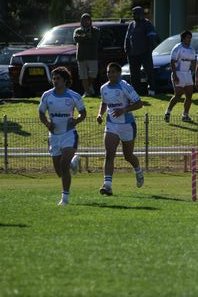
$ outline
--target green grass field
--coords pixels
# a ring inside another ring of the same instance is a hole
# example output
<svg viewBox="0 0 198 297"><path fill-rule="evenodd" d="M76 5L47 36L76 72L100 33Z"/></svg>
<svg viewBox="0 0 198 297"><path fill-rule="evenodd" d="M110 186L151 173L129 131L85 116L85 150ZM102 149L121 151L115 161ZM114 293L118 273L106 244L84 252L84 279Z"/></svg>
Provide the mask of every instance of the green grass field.
<svg viewBox="0 0 198 297"><path fill-rule="evenodd" d="M23 99L15 101L7 101L7 103L0 106L0 117L3 117L4 114L11 118L33 118L38 117L38 110L39 98L31 98L27 99ZM144 103L144 107L139 110L134 112L135 115L140 116L145 115L143 114L148 113L151 115L164 115L165 110L172 95L170 94L160 94L153 97L140 97ZM100 104L100 98L86 98L84 100L87 110L87 116L97 116L98 109ZM198 97L197 93L193 93L193 99L191 109L191 115L198 115L197 104L198 106ZM182 97L181 101L177 104L173 110L173 116L181 115L183 109L183 105L184 97Z"/></svg>
<svg viewBox="0 0 198 297"><path fill-rule="evenodd" d="M145 186L141 189L136 189L134 176L127 174L115 174L113 183L114 197L103 197L98 194L98 189L102 183L102 174L79 174L73 178L70 203L66 208L55 206L60 197L60 181L53 175L0 175L0 199L1 206L0 229L1 234L0 257L1 274L0 279L0 297L7 297L19 296L24 297L119 297L194 297L198 296L197 266L198 256L198 204L191 201L191 179L190 174L145 174Z"/></svg>

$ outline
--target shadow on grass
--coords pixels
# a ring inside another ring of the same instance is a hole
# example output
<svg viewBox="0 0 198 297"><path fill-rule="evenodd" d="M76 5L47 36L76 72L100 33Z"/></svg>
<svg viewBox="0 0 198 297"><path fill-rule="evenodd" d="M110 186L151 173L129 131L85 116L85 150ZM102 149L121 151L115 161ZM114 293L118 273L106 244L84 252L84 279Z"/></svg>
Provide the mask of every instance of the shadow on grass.
<svg viewBox="0 0 198 297"><path fill-rule="evenodd" d="M24 136L26 137L31 135L32 134L24 130L22 130L22 126L18 123L13 121L7 121L7 133L14 133L19 135ZM3 131L4 127L4 124L2 123L0 123L0 131Z"/></svg>
<svg viewBox="0 0 198 297"><path fill-rule="evenodd" d="M143 102L143 106L150 106L152 105L148 102L144 101L141 102Z"/></svg>
<svg viewBox="0 0 198 297"><path fill-rule="evenodd" d="M15 103L13 104L21 103L34 104L38 105L39 103L39 102L38 98L28 98L30 99L26 98L8 98L10 99L5 99L3 100L5 104L6 103Z"/></svg>
<svg viewBox="0 0 198 297"><path fill-rule="evenodd" d="M187 126L177 125L179 124L174 124L170 123L169 125L173 127L180 128L186 130L188 130L192 132L197 132L198 130L198 128L194 127L196 128L189 127ZM192 125L198 126L198 123L196 122L192 122L194 121L190 122L188 123L190 124L194 124Z"/></svg>
<svg viewBox="0 0 198 297"><path fill-rule="evenodd" d="M132 206L116 205L109 205L105 203L98 203L94 202L96 203L84 204L77 204L75 205L81 206L98 207L104 208L119 209L123 209L130 210L128 209L137 210L151 210L149 211L159 210L159 208L152 207L146 206Z"/></svg>
<svg viewBox="0 0 198 297"><path fill-rule="evenodd" d="M157 195L153 195L150 197L147 198L158 200L167 200L171 201L186 202L192 202L190 201L178 198L170 198L162 196Z"/></svg>
<svg viewBox="0 0 198 297"><path fill-rule="evenodd" d="M161 93L157 94L152 98L159 100L166 101L170 101L170 100L173 95L174 94L170 94Z"/></svg>
<svg viewBox="0 0 198 297"><path fill-rule="evenodd" d="M30 227L28 225L24 224L19 224L5 223L0 223L0 228L3 227L14 227L25 228Z"/></svg>
<svg viewBox="0 0 198 297"><path fill-rule="evenodd" d="M153 98L159 100L166 101L170 101L171 97L172 99L173 94L169 94L161 93L160 94L156 94ZM198 105L198 99L192 99L192 104L197 105ZM178 101L178 102L183 103L185 99L184 94Z"/></svg>

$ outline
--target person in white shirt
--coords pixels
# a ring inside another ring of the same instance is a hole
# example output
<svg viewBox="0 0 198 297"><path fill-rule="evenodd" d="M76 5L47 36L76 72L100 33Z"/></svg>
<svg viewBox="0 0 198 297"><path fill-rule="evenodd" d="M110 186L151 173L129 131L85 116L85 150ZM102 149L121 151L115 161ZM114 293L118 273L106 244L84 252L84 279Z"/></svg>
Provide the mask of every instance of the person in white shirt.
<svg viewBox="0 0 198 297"><path fill-rule="evenodd" d="M108 196L112 195L112 179L114 168L114 160L117 148L121 140L124 157L130 163L134 169L136 173L137 187L141 187L144 182L143 172L140 166L138 158L133 153L136 134L136 123L132 111L136 110L142 107L142 102L139 96L133 88L133 87L123 80L121 80L121 66L114 62L107 65L107 77L110 80L101 86L101 95L102 101L98 112L97 121L100 125L103 120L103 116L107 111L107 116L105 130L105 135L104 139L106 155L105 154L104 171L104 181L103 185L100 189L100 193Z"/></svg>
<svg viewBox="0 0 198 297"><path fill-rule="evenodd" d="M184 109L182 116L182 121L187 122L193 121L189 115L189 111L191 106L193 90L193 81L192 74L195 70L196 64L196 53L194 49L190 45L192 37L192 33L189 31L185 31L180 34L181 38L181 42L174 47L171 52L171 64L172 72L171 76L172 82L174 89L174 95L171 99L165 113L164 120L169 123L170 119L171 111L183 94L185 94Z"/></svg>
<svg viewBox="0 0 198 297"><path fill-rule="evenodd" d="M52 71L52 81L54 88L51 89L43 93L39 106L39 117L42 123L46 126L49 131L49 152L52 158L55 171L62 180L62 196L59 205L66 205L69 201L69 194L71 182L70 168L75 174L78 167L79 157L75 154L77 150L78 140L78 134L76 129L76 125L83 121L86 116L86 110L84 104L80 95L69 88L72 81L70 72L64 67L58 67ZM74 111L75 107L78 111L78 117L74 119ZM48 112L48 116L46 116L46 112Z"/></svg>

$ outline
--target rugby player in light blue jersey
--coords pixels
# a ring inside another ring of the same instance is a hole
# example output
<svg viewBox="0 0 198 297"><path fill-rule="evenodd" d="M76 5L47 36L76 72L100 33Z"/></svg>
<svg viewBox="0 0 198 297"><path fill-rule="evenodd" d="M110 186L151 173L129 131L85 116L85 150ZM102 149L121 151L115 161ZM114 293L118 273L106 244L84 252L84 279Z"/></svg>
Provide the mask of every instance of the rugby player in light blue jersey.
<svg viewBox="0 0 198 297"><path fill-rule="evenodd" d="M191 106L192 101L193 87L194 82L193 81L192 75L195 71L196 65L196 52L191 46L192 33L189 31L185 31L180 34L181 42L175 45L171 52L171 64L172 72L171 77L174 90L174 94L169 103L167 108L165 112L164 120L168 123L170 122L170 118L171 112L174 107L177 103L183 94L185 94L184 108L182 116L182 121L187 122L193 121L189 115L189 111ZM195 83L196 85L196 80Z"/></svg>
<svg viewBox="0 0 198 297"><path fill-rule="evenodd" d="M107 112L107 116L105 130L105 135L104 140L106 153L104 167L104 182L100 192L101 194L112 195L112 179L114 168L114 160L117 148L121 140L125 160L129 162L135 170L137 183L137 187L141 187L144 182L143 172L140 166L138 158L133 153L136 134L136 123L132 111L134 111L141 108L143 104L133 87L123 80L121 80L121 66L116 63L110 63L107 67L107 77L110 80L101 86L101 95L102 101L98 112L97 121L100 125L102 122L104 113Z"/></svg>
<svg viewBox="0 0 198 297"><path fill-rule="evenodd" d="M79 157L75 154L77 150L78 140L78 134L76 129L76 125L83 121L86 116L86 110L82 99L80 95L69 88L72 81L70 72L64 67L58 67L52 71L52 81L54 88L51 89L43 93L39 107L39 117L41 121L49 130L49 151L52 158L55 171L62 180L62 196L58 205L66 205L69 200L69 195L71 180L70 167L75 174L78 167ZM78 116L74 119L74 111L75 107L78 111ZM48 117L46 114L48 111Z"/></svg>

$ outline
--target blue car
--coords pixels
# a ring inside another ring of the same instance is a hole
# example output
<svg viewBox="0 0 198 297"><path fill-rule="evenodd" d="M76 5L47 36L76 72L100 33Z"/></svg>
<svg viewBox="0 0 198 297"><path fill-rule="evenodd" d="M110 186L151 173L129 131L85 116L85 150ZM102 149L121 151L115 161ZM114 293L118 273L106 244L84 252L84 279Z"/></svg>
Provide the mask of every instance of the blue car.
<svg viewBox="0 0 198 297"><path fill-rule="evenodd" d="M7 46L0 48L0 98L4 98L11 97L12 95L12 85L11 80L9 74L8 68L9 66L10 60L13 54L26 49L30 47L31 46L23 45L9 45L11 46Z"/></svg>
<svg viewBox="0 0 198 297"><path fill-rule="evenodd" d="M154 49L152 54L153 58L154 69L156 85L156 92L168 92L173 90L171 80L170 54L172 49L176 44L180 42L180 34L169 37L162 42ZM147 76L143 68L141 70L141 75L142 93L146 93L147 87ZM130 82L130 76L129 65L127 64L122 67L122 78ZM198 32L194 32L192 37L191 46L195 49L197 54L198 54Z"/></svg>

